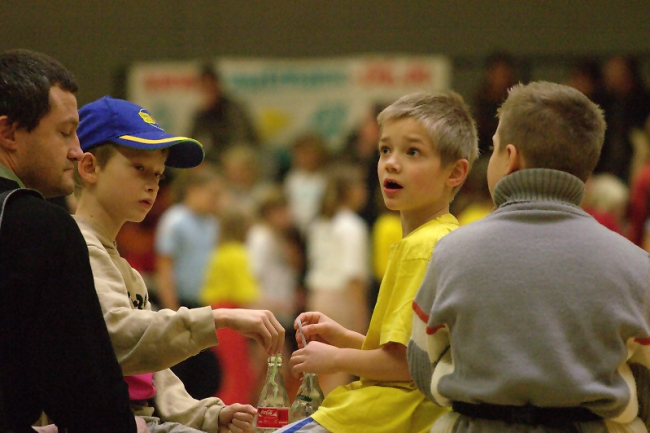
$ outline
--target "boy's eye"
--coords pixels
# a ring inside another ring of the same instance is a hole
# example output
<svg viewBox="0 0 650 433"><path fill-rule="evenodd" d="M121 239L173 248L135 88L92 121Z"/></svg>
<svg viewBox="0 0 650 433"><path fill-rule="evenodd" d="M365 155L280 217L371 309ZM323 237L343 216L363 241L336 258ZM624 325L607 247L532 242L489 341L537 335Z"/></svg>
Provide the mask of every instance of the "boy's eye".
<svg viewBox="0 0 650 433"><path fill-rule="evenodd" d="M144 170L144 166L139 165L135 165L134 168L139 171L143 171Z"/></svg>
<svg viewBox="0 0 650 433"><path fill-rule="evenodd" d="M412 148L408 150L407 154L411 156L414 156L419 155L420 151L418 149Z"/></svg>
<svg viewBox="0 0 650 433"><path fill-rule="evenodd" d="M157 179L160 180L166 179L165 178L165 174L163 173L157 173L155 174Z"/></svg>
<svg viewBox="0 0 650 433"><path fill-rule="evenodd" d="M383 146L379 148L379 153L382 154L386 154L390 151L389 150L387 147Z"/></svg>

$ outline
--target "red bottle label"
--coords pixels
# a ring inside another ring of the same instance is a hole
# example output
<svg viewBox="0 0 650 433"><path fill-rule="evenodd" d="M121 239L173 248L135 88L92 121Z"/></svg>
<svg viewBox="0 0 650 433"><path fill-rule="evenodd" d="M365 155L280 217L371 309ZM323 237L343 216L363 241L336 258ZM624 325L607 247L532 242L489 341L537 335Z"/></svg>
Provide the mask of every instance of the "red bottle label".
<svg viewBox="0 0 650 433"><path fill-rule="evenodd" d="M288 424L289 414L289 408L277 408L259 407L258 410L257 427L264 428L279 428L284 426Z"/></svg>

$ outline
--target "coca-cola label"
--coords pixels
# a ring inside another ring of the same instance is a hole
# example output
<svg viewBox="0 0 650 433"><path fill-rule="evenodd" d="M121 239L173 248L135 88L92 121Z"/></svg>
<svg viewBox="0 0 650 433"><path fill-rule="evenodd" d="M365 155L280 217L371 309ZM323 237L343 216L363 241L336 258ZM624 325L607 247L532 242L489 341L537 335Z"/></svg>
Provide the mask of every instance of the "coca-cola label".
<svg viewBox="0 0 650 433"><path fill-rule="evenodd" d="M288 424L289 414L289 408L277 408L259 407L258 410L257 427L264 428L279 428L284 426Z"/></svg>

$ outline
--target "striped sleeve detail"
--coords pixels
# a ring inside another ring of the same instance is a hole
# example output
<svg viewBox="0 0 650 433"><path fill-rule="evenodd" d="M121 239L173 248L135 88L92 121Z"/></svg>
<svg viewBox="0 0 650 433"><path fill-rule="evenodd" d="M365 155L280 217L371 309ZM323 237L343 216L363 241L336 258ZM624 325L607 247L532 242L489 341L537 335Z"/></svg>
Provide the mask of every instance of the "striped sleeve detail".
<svg viewBox="0 0 650 433"><path fill-rule="evenodd" d="M445 326L442 324L432 328L432 327L427 326L426 328L426 331L427 335L433 335L439 330L443 328Z"/></svg>
<svg viewBox="0 0 650 433"><path fill-rule="evenodd" d="M428 323L429 319L429 315L424 312L417 303L418 302L414 301L413 300L412 307L415 313L420 320L425 323Z"/></svg>
<svg viewBox="0 0 650 433"><path fill-rule="evenodd" d="M635 338L634 341L641 345L646 346L650 345L650 336L643 338Z"/></svg>

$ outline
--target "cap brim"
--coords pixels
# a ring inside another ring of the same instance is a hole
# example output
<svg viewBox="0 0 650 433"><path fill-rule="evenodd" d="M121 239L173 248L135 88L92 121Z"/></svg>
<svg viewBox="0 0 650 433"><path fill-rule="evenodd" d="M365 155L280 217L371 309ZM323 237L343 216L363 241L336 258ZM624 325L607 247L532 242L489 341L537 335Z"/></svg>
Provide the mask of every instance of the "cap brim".
<svg viewBox="0 0 650 433"><path fill-rule="evenodd" d="M169 148L169 155L166 161L167 166L175 168L189 168L197 166L203 161L205 155L203 145L199 142L191 138L174 136L164 133L156 134L146 133L148 134L130 135L124 135L110 141L117 144L132 148L144 150L153 150Z"/></svg>

